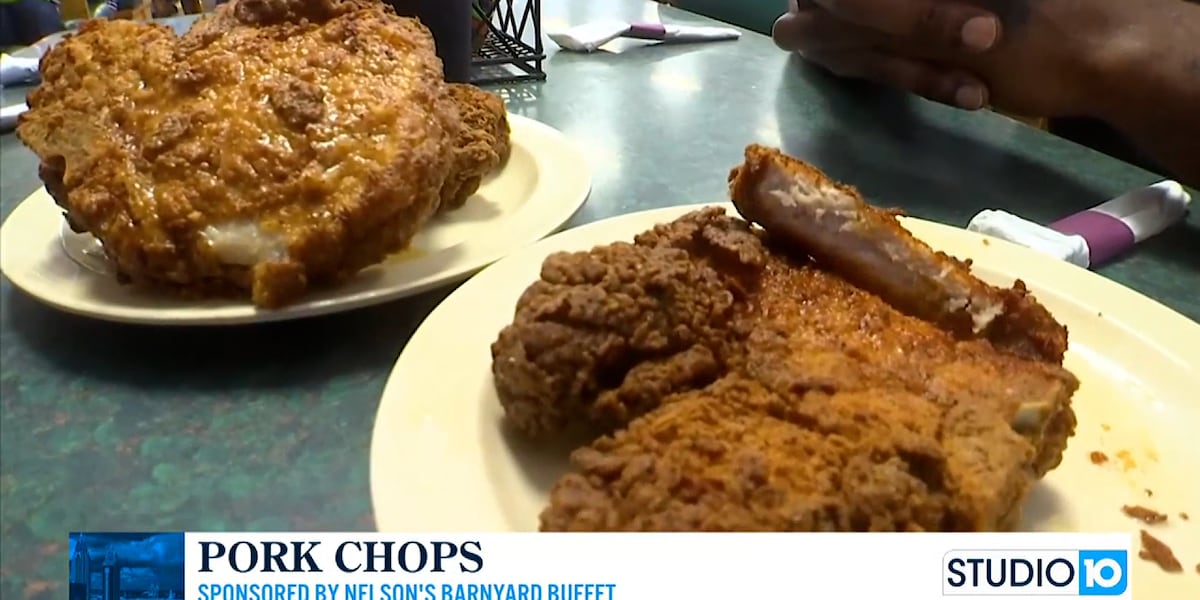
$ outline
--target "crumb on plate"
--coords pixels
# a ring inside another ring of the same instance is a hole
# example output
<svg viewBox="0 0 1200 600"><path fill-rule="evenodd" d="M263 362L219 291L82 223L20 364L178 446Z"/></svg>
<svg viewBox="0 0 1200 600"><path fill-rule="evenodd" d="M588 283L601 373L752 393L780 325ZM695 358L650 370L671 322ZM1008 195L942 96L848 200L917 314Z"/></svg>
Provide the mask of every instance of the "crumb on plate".
<svg viewBox="0 0 1200 600"><path fill-rule="evenodd" d="M1128 450L1118 450L1115 457L1121 461L1121 468L1125 471L1129 471L1137 468L1137 464L1133 457L1132 453Z"/></svg>
<svg viewBox="0 0 1200 600"><path fill-rule="evenodd" d="M1168 519L1167 515L1151 509L1142 506L1132 505L1124 505L1121 510L1124 514L1131 518L1139 520L1149 525L1159 524L1164 522Z"/></svg>
<svg viewBox="0 0 1200 600"><path fill-rule="evenodd" d="M1182 565L1167 545L1144 530L1140 530L1142 548L1137 555L1141 558L1155 563L1166 572L1175 573L1182 571Z"/></svg>
<svg viewBox="0 0 1200 600"><path fill-rule="evenodd" d="M1089 455L1090 460L1093 464L1098 465L1104 464L1109 460L1107 455L1100 451L1092 451Z"/></svg>

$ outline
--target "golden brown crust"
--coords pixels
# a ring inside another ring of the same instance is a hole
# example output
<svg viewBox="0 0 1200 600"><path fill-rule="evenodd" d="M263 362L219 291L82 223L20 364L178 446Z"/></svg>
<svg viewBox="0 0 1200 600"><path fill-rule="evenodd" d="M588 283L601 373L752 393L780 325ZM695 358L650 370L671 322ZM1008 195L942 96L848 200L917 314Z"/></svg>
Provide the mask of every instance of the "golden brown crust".
<svg viewBox="0 0 1200 600"><path fill-rule="evenodd" d="M861 261L811 260L775 228L764 232L712 209L694 212L622 243L548 257L541 276L519 300L515 317L492 347L496 389L509 424L535 438L581 422L610 433L572 455L574 470L556 482L539 524L542 531L981 531L1013 529L1020 523L1022 505L1035 481L1057 466L1077 423L1070 401L1080 382L1061 366L1061 351L1046 343L1018 328L1027 324L1055 333L1060 326L1020 287L998 292L972 277L967 266L912 239L888 212L866 207L850 188L830 182L802 163L793 173L854 199L844 219L865 253L880 245L899 245L898 256L939 273L948 268L970 292L1000 299L1010 330L967 336L933 312L931 321L916 317L848 280ZM748 184L759 197L769 170L754 183L753 159L732 177L733 193ZM1042 316L1024 321L1013 316L1032 304ZM846 202L834 201L812 209L845 210Z"/></svg>
<svg viewBox="0 0 1200 600"><path fill-rule="evenodd" d="M188 295L247 293L259 307L277 307L295 300L312 286L336 283L404 248L437 207L459 127L429 32L415 20L399 18L384 3L371 0L238 0L223 6L179 39L168 28L128 21L93 21L49 52L42 61L42 85L30 95L30 109L21 119L17 134L41 159L48 190L67 211L72 224L99 237L120 273L135 282L176 289ZM277 251L260 253L250 264L231 264L214 250L204 228L248 223L279 239Z"/></svg>
<svg viewBox="0 0 1200 600"><path fill-rule="evenodd" d="M552 491L550 504L541 515L542 531L953 531L1008 530L1018 524L1021 503L1037 476L1030 467L1028 446L1002 423L947 418L946 409L902 389L780 394L751 379L732 375L703 390L672 396L660 409L571 456L578 470L561 478ZM980 455L982 444L991 451Z"/></svg>
<svg viewBox="0 0 1200 600"><path fill-rule="evenodd" d="M773 149L753 144L745 149L745 163L731 171L729 179L731 197L742 216L765 227L772 236L786 241L862 287L877 294L904 311L941 326L961 337L985 337L1006 350L1060 363L1067 346L1067 332L1018 280L1011 289L996 288L974 277L968 264L934 249L911 235L899 222L894 211L869 206L856 188L833 181L816 167ZM797 186L808 202L792 206L786 194Z"/></svg>
<svg viewBox="0 0 1200 600"><path fill-rule="evenodd" d="M470 84L448 84L449 93L458 107L462 128L454 143L455 147L454 166L442 189L440 211L454 210L461 207L477 191L485 176L501 167L508 159L511 152L510 126L504 101L498 96Z"/></svg>
<svg viewBox="0 0 1200 600"><path fill-rule="evenodd" d="M1060 366L996 351L987 340L961 341L936 326L908 316L829 272L773 252L747 295L723 311L733 318L687 331L674 325L674 336L690 336L681 353L666 352L674 366L626 350L624 327L658 320L651 299L669 298L678 305L716 296L705 286L595 288L583 280L553 290L554 298L570 299L571 313L595 316L592 321L555 323L559 336L552 353L540 355L539 367L575 376L575 406L594 408L564 415L615 431L572 456L576 469L557 483L541 519L541 530L1005 530L1019 524L1022 503L1034 482L1059 463L1076 421L1069 401L1080 382ZM533 304L524 304L507 336L534 343ZM505 404L509 415L528 423L554 405L554 394L542 403ZM579 274L598 274L607 246L574 263ZM596 419L595 408L614 395L626 398L628 410ZM516 398L518 380L496 378L500 397ZM580 368L583 356L604 356L605 368ZM546 283L538 282L523 301L546 297ZM554 271L567 272L570 256L554 258ZM698 269L711 260L704 254L691 254ZM501 347L497 361L518 359ZM622 310L621 306L643 306L647 314ZM656 270L653 260L643 260L643 269ZM612 321L594 320L612 310ZM591 342L607 335L604 345Z"/></svg>
<svg viewBox="0 0 1200 600"><path fill-rule="evenodd" d="M1070 401L1079 381L1058 364L997 351L988 340L961 340L935 325L901 313L886 302L802 258L789 257L786 248L765 246L760 233L712 208L658 226L628 242L548 257L541 276L520 298L514 321L492 346L495 385L509 424L535 439L580 422L613 433L574 455L576 470L556 484L541 523L542 530L1005 530L1018 524L1024 499L1034 481L1057 465L1076 424Z"/></svg>
<svg viewBox="0 0 1200 600"><path fill-rule="evenodd" d="M633 418L656 407L663 396L707 384L723 374L727 361L742 353L735 317L764 262L766 252L744 222L725 216L720 209L700 211L641 235L633 244L619 243L583 252L554 254L545 260L540 277L519 299L513 323L503 330L492 347L492 370L498 395L509 422L523 434L535 437L557 432L572 422L591 421L606 427L621 426Z"/></svg>

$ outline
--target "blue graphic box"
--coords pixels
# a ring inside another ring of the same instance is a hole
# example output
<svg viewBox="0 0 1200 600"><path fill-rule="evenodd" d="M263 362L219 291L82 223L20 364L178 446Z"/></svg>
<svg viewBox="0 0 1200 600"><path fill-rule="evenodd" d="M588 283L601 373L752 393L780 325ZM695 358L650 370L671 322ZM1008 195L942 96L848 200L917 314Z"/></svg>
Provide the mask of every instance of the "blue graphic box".
<svg viewBox="0 0 1200 600"><path fill-rule="evenodd" d="M69 600L120 600L124 598L154 598L178 600L184 598L184 537L182 532L74 532L69 534Z"/></svg>

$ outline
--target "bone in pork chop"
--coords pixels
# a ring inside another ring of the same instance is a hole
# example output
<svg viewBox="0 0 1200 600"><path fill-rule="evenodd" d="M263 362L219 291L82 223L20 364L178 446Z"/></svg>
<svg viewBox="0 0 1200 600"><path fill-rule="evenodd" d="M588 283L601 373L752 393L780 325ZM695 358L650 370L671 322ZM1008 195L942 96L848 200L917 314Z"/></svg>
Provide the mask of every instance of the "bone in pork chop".
<svg viewBox="0 0 1200 600"><path fill-rule="evenodd" d="M1061 366L1055 326L1048 335L1010 330L1003 336L967 335L943 319L924 320L851 283L839 268L849 263L814 260L798 250L792 231L760 230L715 208L692 213L627 242L552 256L517 305L515 317L493 346L495 385L511 426L540 438L574 423L588 423L605 434L572 456L575 469L555 484L540 523L545 531L1006 530L1016 526L1030 486L1059 463L1076 421L1069 402L1079 382ZM872 236L859 234L846 251L929 262L947 259L909 238L890 235L875 239L879 244L906 243L907 253L891 255L871 248ZM992 294L961 263L953 262L968 289ZM793 222L812 218L813 210L794 215L771 208ZM740 183L752 186L753 163L752 152ZM1043 311L1026 293L1020 301ZM880 263L895 270L907 265Z"/></svg>

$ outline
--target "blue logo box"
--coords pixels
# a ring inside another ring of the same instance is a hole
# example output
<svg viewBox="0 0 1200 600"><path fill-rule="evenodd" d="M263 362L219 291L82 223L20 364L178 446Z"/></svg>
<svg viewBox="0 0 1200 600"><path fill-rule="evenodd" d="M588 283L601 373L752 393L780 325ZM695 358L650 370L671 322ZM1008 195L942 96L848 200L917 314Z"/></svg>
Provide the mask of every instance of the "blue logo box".
<svg viewBox="0 0 1200 600"><path fill-rule="evenodd" d="M124 598L149 598L177 600L184 598L184 536L182 532L74 532L69 534L69 600L120 600Z"/></svg>

